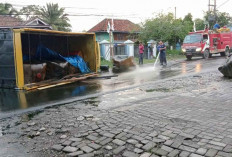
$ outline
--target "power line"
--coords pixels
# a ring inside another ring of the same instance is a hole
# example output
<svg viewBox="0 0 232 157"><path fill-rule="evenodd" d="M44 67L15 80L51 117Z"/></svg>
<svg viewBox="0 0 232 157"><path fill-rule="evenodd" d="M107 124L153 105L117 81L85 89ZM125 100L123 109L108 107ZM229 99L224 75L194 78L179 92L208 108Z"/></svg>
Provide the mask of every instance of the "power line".
<svg viewBox="0 0 232 157"><path fill-rule="evenodd" d="M77 14L73 13L75 14L66 14L66 16L67 16L71 17L69 16L76 17L74 16L79 17L85 17L89 16L96 17L108 17L106 16L111 17L121 17L134 18L138 18L140 17L135 14L127 15L120 15L104 14L83 14L79 13L81 14ZM22 15L22 13L18 14L14 13L16 14L0 14L0 15L11 16L17 15L18 16L31 16L29 15L34 16L41 16L38 14L27 14L23 13Z"/></svg>
<svg viewBox="0 0 232 157"><path fill-rule="evenodd" d="M140 15L136 13L130 12L132 13L127 14L115 13L111 14L113 13L98 13L100 14L91 13L93 14L89 13L82 13L66 12L67 16L74 16L72 17L76 16L81 17L81 16L85 17L89 16L96 17L102 17L106 16L115 17L120 17L135 18L139 18ZM70 9L87 10L101 10L103 9L95 8L86 8L78 7L66 6L68 7L63 7L61 8L65 8L69 10ZM28 5L17 4L13 3L12 5L14 6L24 8L22 7L27 7ZM29 14L18 14L16 15L23 16L27 16L34 15L32 16L37 16L39 15ZM39 5L38 5L34 5L36 6L43 7ZM14 13L13 15L15 15Z"/></svg>
<svg viewBox="0 0 232 157"><path fill-rule="evenodd" d="M73 9L88 10L103 10L99 8L88 8L80 7L66 6L62 7L58 6L61 8ZM12 6L17 7L21 7L24 8L22 7L32 6L31 4L29 5L16 4L12 4ZM43 7L47 5L33 5L34 6Z"/></svg>
<svg viewBox="0 0 232 157"><path fill-rule="evenodd" d="M224 5L228 2L230 1L228 0L222 3L222 4L217 7L217 9Z"/></svg>

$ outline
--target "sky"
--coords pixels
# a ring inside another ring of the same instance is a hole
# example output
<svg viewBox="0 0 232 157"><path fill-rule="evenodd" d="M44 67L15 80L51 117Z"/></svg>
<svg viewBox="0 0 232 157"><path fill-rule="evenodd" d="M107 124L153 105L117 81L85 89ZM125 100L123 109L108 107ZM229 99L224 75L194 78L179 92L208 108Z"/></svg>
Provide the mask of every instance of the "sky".
<svg viewBox="0 0 232 157"><path fill-rule="evenodd" d="M15 8L19 9L24 6L29 5L35 5L44 6L48 3L58 3L60 7L65 7L65 12L70 15L68 17L72 26L72 32L78 32L87 31L101 21L106 18L123 19L127 19L134 23L139 24L144 23L146 19L150 19L154 17L159 13L165 13L170 12L175 13L175 6L176 8L176 18L182 18L189 13L193 14L193 19L198 18L203 18L204 11L207 11L208 9L209 0L146 0L139 1L131 0L76 0L0 0L0 3L11 3ZM222 12L228 12L232 17L232 10L231 8L232 4L232 0L217 0L217 9ZM210 0L212 5L215 0Z"/></svg>

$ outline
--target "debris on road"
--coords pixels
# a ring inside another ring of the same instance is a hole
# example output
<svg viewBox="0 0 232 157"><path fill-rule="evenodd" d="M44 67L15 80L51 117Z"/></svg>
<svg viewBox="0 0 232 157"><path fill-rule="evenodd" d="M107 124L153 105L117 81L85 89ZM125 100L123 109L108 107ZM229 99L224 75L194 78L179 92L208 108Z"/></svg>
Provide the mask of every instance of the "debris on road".
<svg viewBox="0 0 232 157"><path fill-rule="evenodd" d="M232 78L232 55L230 55L225 64L225 65L222 66L217 69L226 77Z"/></svg>
<svg viewBox="0 0 232 157"><path fill-rule="evenodd" d="M108 72L109 70L109 65L101 65L100 68L101 72L102 71Z"/></svg>
<svg viewBox="0 0 232 157"><path fill-rule="evenodd" d="M135 65L134 61L134 57L125 55L118 55L114 57L113 58L113 70L112 68L113 72L122 72L127 70L131 67L134 67Z"/></svg>

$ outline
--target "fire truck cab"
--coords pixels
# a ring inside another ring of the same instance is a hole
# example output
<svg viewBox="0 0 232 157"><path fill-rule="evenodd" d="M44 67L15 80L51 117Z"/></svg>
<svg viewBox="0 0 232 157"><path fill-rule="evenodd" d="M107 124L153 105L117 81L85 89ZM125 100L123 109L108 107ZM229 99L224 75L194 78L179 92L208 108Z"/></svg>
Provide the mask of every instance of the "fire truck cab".
<svg viewBox="0 0 232 157"><path fill-rule="evenodd" d="M206 59L207 59L213 55L211 54L216 54L220 53L221 56L228 56L232 47L232 32L225 30L227 31L221 31L215 32L211 30L201 30L203 31L190 32L185 38L183 42L182 49L183 54L185 55L188 60L192 60L190 59L194 56L201 56Z"/></svg>

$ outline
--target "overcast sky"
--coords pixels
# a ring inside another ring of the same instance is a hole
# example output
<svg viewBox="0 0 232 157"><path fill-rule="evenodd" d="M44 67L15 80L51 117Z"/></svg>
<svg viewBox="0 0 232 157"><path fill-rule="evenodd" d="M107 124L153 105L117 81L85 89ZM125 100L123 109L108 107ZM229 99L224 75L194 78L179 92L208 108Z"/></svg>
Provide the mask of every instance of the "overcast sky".
<svg viewBox="0 0 232 157"><path fill-rule="evenodd" d="M139 23L143 22L147 19L154 17L156 13L164 12L162 13L172 12L174 13L176 6L176 12L177 18L182 18L189 13L193 14L193 18L203 18L203 13L208 10L208 6L209 0L147 0L143 0L139 1L131 0L78 0L0 0L0 2L13 4L14 7L19 8L23 6L30 5L38 5L43 6L50 2L53 3L58 3L60 7L65 7L65 12L69 14L70 22L72 26L72 31L77 32L85 30L88 30L105 18L124 19L128 19L135 23ZM232 10L231 8L232 4L232 0L217 0L217 6L219 11L223 12L227 12L232 16ZM211 0L212 5L215 0Z"/></svg>

